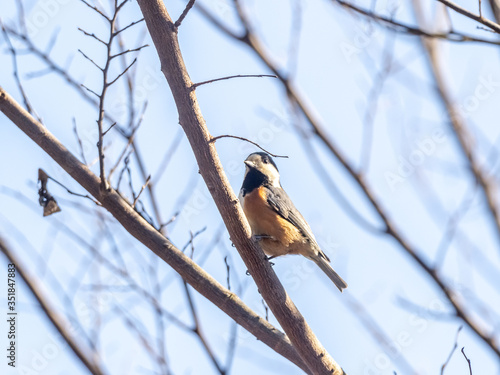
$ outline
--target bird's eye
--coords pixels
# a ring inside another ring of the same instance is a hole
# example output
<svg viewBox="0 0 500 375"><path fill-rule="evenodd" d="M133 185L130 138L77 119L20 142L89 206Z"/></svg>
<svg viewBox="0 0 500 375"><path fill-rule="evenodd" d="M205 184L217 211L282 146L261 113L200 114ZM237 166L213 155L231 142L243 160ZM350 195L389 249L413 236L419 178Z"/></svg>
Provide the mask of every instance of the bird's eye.
<svg viewBox="0 0 500 375"><path fill-rule="evenodd" d="M270 163L268 162L270 161L266 158L263 158L263 162L266 164Z"/></svg>

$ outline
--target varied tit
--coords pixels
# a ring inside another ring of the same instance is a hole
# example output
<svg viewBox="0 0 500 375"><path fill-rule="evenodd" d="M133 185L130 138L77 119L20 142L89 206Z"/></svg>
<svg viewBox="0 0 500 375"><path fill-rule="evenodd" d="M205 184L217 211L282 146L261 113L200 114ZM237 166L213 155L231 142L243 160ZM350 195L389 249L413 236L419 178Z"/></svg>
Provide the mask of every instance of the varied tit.
<svg viewBox="0 0 500 375"><path fill-rule="evenodd" d="M334 283L340 291L347 287L346 283L333 269L330 265L330 260L320 248L308 224L293 203L281 186L278 169L272 158L264 152L250 154L244 162L246 166L245 176L240 193L239 199L252 231L253 238L259 242L264 252L271 258L288 254L300 254L315 262L321 269Z"/></svg>

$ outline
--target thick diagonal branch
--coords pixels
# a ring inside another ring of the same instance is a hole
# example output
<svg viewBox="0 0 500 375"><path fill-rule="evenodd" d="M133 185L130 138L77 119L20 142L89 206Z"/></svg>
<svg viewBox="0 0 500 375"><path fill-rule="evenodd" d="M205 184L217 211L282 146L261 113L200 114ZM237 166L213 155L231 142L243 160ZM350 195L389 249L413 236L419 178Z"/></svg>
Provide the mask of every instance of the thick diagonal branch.
<svg viewBox="0 0 500 375"><path fill-rule="evenodd" d="M71 153L41 124L37 121L25 110L0 86L0 110L39 146L75 180L102 204L128 232L167 263L187 282L196 290L258 339L308 373L308 368L301 359L287 337L249 308L233 293L225 288L206 272L178 249L165 237L142 218L112 187L106 191L100 190L100 179L87 166L83 164Z"/></svg>
<svg viewBox="0 0 500 375"><path fill-rule="evenodd" d="M342 374L343 370L325 350L285 291L261 249L252 242L249 227L240 205L223 170L213 142L199 108L192 82L186 69L177 39L177 30L161 0L139 0L138 2L160 59L163 73L166 77L176 103L179 115L179 120L188 138L199 166L200 172L219 210L234 244L238 250L265 300L297 351L313 374Z"/></svg>

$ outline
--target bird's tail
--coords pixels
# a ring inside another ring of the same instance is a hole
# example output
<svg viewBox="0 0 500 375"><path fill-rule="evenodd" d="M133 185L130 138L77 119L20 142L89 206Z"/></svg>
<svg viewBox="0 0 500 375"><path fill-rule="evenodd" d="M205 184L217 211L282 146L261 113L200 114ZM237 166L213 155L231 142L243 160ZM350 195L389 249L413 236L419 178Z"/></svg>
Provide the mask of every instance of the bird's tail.
<svg viewBox="0 0 500 375"><path fill-rule="evenodd" d="M347 284L335 271L331 266L328 261L328 260L321 256L321 254L317 254L319 255L309 258L312 260L318 265L321 269L333 282L340 291L342 293L343 289L347 288Z"/></svg>

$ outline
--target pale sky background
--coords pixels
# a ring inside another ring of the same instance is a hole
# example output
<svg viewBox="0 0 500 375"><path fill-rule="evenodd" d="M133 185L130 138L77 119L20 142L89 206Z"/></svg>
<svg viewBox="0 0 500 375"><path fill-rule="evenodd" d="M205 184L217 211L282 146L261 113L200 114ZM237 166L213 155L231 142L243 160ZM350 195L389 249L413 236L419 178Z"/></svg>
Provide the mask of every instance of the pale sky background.
<svg viewBox="0 0 500 375"><path fill-rule="evenodd" d="M370 234L352 220L316 174L294 126L310 129L293 117L279 82L271 78L227 80L197 88L197 96L211 135L230 134L249 138L274 153L290 157L276 160L282 177L282 184L312 228L321 245L350 288L342 295L314 265L296 255L275 260L275 270L291 297L325 347L349 374L406 374L397 358L401 352L419 374L438 374L453 345L460 321L448 316L450 309L441 293L390 237ZM426 59L418 37L389 33L384 28L371 26L329 1L301 2L302 27L298 44L296 84L332 138L356 168L359 164L368 95L383 64L386 47L394 42L393 56L401 67L387 76L378 102L368 182L404 236L430 263L435 258L449 215L473 192L473 184L466 170L429 75ZM191 149L180 129L176 109L148 35L143 40L151 46L139 53L135 100L139 111L147 97L148 107L136 138L153 177L166 151L175 141L180 144L156 190L165 221L178 210L178 198L188 193L187 202L168 235L180 249L195 231L207 230L195 239L195 261L200 260L214 236L222 231L220 243L207 259L204 268L226 286L225 255L230 254L233 288L243 287L242 298L256 312L265 315L260 295L231 243L197 168ZM98 216L82 212L72 201L94 208L90 202L71 196L53 183L48 185L63 211L45 219L38 204L36 181L38 167L77 192L84 192L64 171L2 115L0 119L0 231L34 274L43 275L40 284L50 296L61 292L49 288L52 275L43 271L44 258L60 282L71 280L90 253L77 247L59 228L65 223L91 242L100 228ZM489 45L440 43L440 48L455 102L462 106L478 148L485 150L497 143L500 92L499 49ZM106 36L105 24L88 8L76 0L24 1L27 19L33 28L33 42L45 47L57 29L59 35L50 56L86 86L100 90L100 73L76 51L80 49L102 62L104 48L78 31L78 27ZM480 322L482 327L494 326L498 340L500 305L499 300L500 270L499 245L485 211L482 195L476 192L471 207L459 225L476 247L454 240L443 267L446 281L455 288L466 287L471 296L495 309L490 322ZM76 155L79 149L71 125L75 117L88 162L96 158L96 109L88 104L55 73L26 81L26 74L43 68L37 59L22 55L18 63L28 97L49 130ZM207 23L198 11L192 9L179 30L180 43L189 74L194 82L236 74L270 74L248 48L231 40ZM26 287L18 279L18 365L27 372L12 371L2 358L0 366L4 374L83 374L87 373L38 308ZM113 315L113 306L119 303L153 332L155 325L146 307L133 302L138 300L124 293L100 294L106 324L101 333L102 355L110 374L154 374L158 370L135 338ZM288 60L291 11L296 1L251 1L244 2L255 28L276 62L286 69ZM300 370L238 327L238 340L232 374L300 374ZM167 323L166 341L167 359L173 374L208 374L216 372L194 337ZM467 327L459 334L458 348L446 369L446 374L468 374L467 363L458 350L463 347L471 360L474 374L500 374L498 359ZM204 331L218 358L224 363L231 325L227 317L193 291ZM381 224L353 182L316 139L312 141L323 166L349 201L370 223ZM244 173L243 159L257 148L233 139L221 139L215 144L233 189L238 193ZM353 298L360 302L393 341L394 351L384 353L346 303ZM110 224L138 280L148 271L133 253L151 260L151 254L115 224ZM164 292L163 306L191 323L180 281L174 278ZM12 65L2 37L0 85L20 101L20 95L11 73ZM378 1L375 9L381 13L396 8L395 18L414 24L411 1ZM115 86L107 99L109 113L124 120L127 103L122 86ZM204 2L222 20L237 29L238 24L229 1ZM491 39L492 33L476 29L476 24L453 14L454 29ZM74 302L83 322L93 294L82 287ZM4 0L0 6L1 22L11 26L16 9L14 0ZM135 1L127 4L119 22L123 26L142 17ZM142 44L144 24L124 34L130 49ZM424 308L443 313L437 319L402 305L401 298ZM107 156L114 161L125 144L115 133ZM167 1L167 9L174 19L183 11L184 1ZM108 272L99 273L104 284L122 285L122 281ZM444 208L420 202L433 192L440 198ZM402 175L400 170L420 156L423 162ZM82 285L96 284L95 272L83 275ZM388 173L400 176L402 181L391 187ZM5 280L7 264L4 259L0 265L0 280ZM168 265L159 264L160 275L173 274ZM6 307L5 287L0 287L0 303ZM13 196L12 190L23 194L31 204ZM487 95L477 97L478 87L486 88ZM433 9L435 2L429 0L427 9ZM113 256L107 246L102 253ZM478 274L476 264L486 272ZM6 332L4 317L0 326Z"/></svg>

